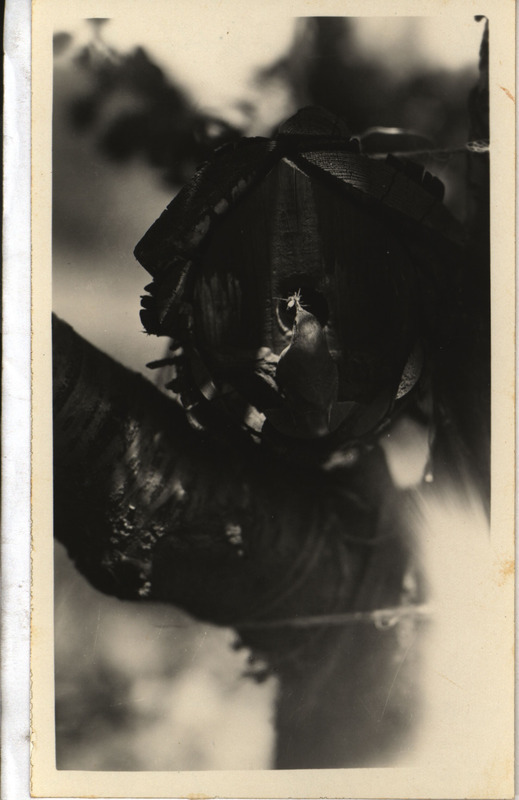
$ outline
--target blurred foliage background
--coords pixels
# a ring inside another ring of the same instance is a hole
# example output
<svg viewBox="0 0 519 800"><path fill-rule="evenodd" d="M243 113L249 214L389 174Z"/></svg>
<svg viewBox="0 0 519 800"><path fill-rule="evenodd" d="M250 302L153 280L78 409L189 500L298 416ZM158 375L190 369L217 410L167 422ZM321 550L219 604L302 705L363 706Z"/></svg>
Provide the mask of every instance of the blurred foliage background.
<svg viewBox="0 0 519 800"><path fill-rule="evenodd" d="M476 81L481 26L471 18L257 18L211 17L211 25L201 24L200 9L195 4L182 10L182 18L140 25L139 18L83 20L55 32L53 128L53 289L55 310L85 337L129 367L146 373L145 363L163 355L165 344L144 334L139 319L139 298L148 277L132 256L133 247L201 161L218 144L238 136L270 135L278 124L304 105L321 105L343 117L354 134L375 126L406 128L431 139L431 150L421 159L426 168L446 183L446 203L461 220L465 214L465 143L467 139L467 95ZM232 650L233 633L197 623L173 608L125 604L97 593L75 572L61 546L57 545L55 567L55 652L57 763L59 768L109 770L249 769L270 767L273 749L272 712L276 689L273 679L261 686L246 678L247 653Z"/></svg>

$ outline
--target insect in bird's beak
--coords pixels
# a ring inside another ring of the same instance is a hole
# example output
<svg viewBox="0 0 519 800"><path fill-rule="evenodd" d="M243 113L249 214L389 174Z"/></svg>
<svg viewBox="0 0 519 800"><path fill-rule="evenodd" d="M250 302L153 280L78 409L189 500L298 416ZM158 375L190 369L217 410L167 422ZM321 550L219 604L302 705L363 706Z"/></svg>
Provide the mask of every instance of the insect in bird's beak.
<svg viewBox="0 0 519 800"><path fill-rule="evenodd" d="M295 293L289 296L287 300L287 310L291 310L295 307L300 306L302 307L303 305L301 301L301 291L299 288Z"/></svg>

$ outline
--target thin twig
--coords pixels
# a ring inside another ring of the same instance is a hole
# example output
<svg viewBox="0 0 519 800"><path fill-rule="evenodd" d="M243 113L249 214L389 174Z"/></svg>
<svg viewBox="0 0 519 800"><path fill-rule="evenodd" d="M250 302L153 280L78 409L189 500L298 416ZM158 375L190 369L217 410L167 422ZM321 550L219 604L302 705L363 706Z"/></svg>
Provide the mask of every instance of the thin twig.
<svg viewBox="0 0 519 800"><path fill-rule="evenodd" d="M378 628L387 628L392 627L399 622L410 617L426 620L431 618L433 614L433 607L428 604L417 604L405 606L399 606L373 610L319 615L314 615L262 621L247 620L232 623L232 627L240 629L274 629L286 627L297 628L305 628L319 626L336 626L357 623L372 623Z"/></svg>
<svg viewBox="0 0 519 800"><path fill-rule="evenodd" d="M414 150L390 151L368 152L367 154L372 158L386 158L388 154L399 157L447 156L469 152L474 153L488 153L490 149L489 142L485 140L479 141L471 141L457 147L448 149L439 148L437 149Z"/></svg>

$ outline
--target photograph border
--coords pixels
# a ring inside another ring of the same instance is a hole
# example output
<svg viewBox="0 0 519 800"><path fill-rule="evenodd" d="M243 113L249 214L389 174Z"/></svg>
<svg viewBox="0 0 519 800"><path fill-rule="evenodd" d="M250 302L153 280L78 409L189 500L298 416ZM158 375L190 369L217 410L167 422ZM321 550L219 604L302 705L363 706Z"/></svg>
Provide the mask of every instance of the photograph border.
<svg viewBox="0 0 519 800"><path fill-rule="evenodd" d="M311 7L306 2L264 3L272 16L281 13L293 16L378 16L383 7L383 15L417 16L438 15L455 16L483 14L490 20L492 316L492 429L491 452L492 481L491 534L496 592L496 620L501 646L501 672L488 677L499 685L503 714L490 725L501 746L491 762L481 763L481 775L469 774L465 766L471 742L463 742L449 766L449 759L421 768L262 771L152 772L104 773L55 770L54 744L53 625L52 509L51 304L51 271L52 35L55 22L97 16L117 16L128 5L122 0L35 0L33 5L32 90L32 596L31 630L32 718L31 733L32 793L41 797L167 797L241 797L413 798L512 797L513 793L513 576L514 474L514 454L515 176L515 4L493 0L482 5L466 0L428 1L418 4L409 0L363 3L361 15L358 4L345 0L328 0ZM189 0L154 0L151 13L156 14L173 3L177 9ZM204 3L206 25L217 10ZM243 9L240 0L226 0L223 5Z"/></svg>

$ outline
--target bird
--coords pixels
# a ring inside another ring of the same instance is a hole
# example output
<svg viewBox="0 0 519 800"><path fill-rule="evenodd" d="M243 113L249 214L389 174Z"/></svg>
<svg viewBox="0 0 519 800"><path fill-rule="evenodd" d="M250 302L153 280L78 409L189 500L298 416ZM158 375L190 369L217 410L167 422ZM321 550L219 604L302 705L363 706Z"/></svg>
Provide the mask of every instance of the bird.
<svg viewBox="0 0 519 800"><path fill-rule="evenodd" d="M305 438L317 438L330 434L330 421L332 406L336 403L338 391L338 373L337 366L329 351L323 327L314 315L303 307L300 289L287 298L286 312L294 313L291 339L289 345L281 352L275 374L275 379L284 401L284 408L270 415L270 420L274 426L286 433Z"/></svg>

